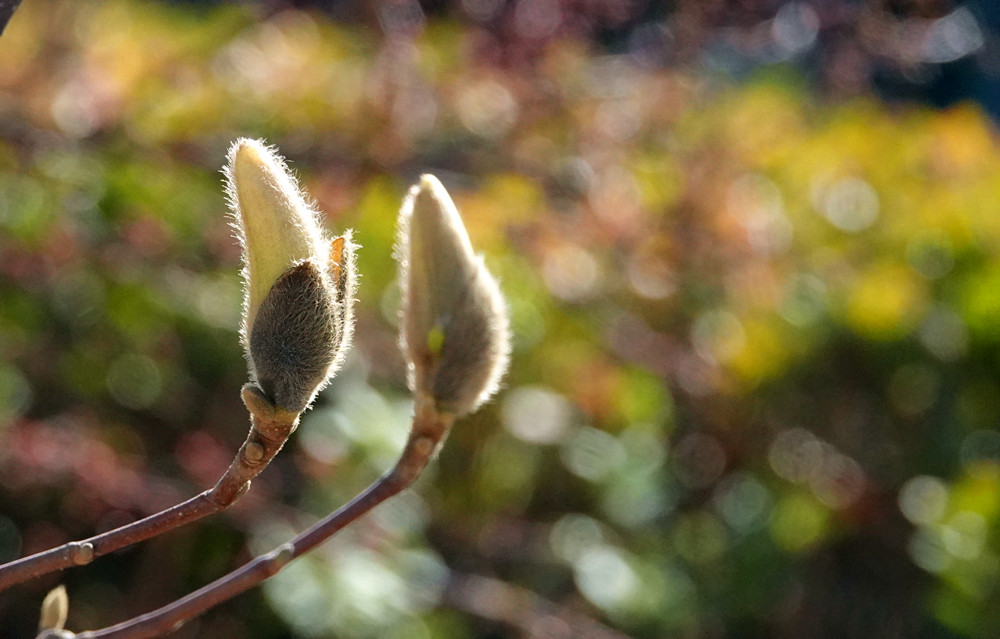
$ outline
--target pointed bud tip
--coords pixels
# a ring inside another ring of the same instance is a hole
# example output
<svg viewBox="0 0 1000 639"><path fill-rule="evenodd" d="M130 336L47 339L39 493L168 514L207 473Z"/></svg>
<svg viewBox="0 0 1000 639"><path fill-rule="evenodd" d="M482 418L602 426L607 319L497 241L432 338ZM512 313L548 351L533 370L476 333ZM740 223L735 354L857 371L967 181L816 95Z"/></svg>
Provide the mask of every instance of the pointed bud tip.
<svg viewBox="0 0 1000 639"><path fill-rule="evenodd" d="M439 215L444 207L451 203L450 197L442 183L434 176L429 174L422 174L419 182L411 187L409 194L412 204L412 215L426 215L431 212L435 215Z"/></svg>
<svg viewBox="0 0 1000 639"><path fill-rule="evenodd" d="M429 174L421 174L420 179L419 186L421 190L428 190L435 191L443 188L443 186L436 176Z"/></svg>
<svg viewBox="0 0 1000 639"><path fill-rule="evenodd" d="M239 138L233 143L231 152L234 157L242 157L249 158L260 155L261 149L266 147L262 140L258 140L249 138Z"/></svg>
<svg viewBox="0 0 1000 639"><path fill-rule="evenodd" d="M229 156L229 160L233 178L237 185L252 185L260 184L262 180L266 183L273 183L285 170L283 164L276 155L263 141L246 138L241 138L232 145Z"/></svg>
<svg viewBox="0 0 1000 639"><path fill-rule="evenodd" d="M255 156L259 157L274 154L270 146L262 139L257 139L243 137L236 139L230 146L229 155L232 159L238 156L243 156L247 159L251 159Z"/></svg>
<svg viewBox="0 0 1000 639"><path fill-rule="evenodd" d="M39 625L39 630L48 630L61 631L65 624L68 613L68 596L64 585L60 585L49 592L43 600Z"/></svg>
<svg viewBox="0 0 1000 639"><path fill-rule="evenodd" d="M266 146L262 140L258 140L247 138L239 138L231 144L228 154L228 158L231 165L241 165L249 163L261 163L261 157L266 151Z"/></svg>

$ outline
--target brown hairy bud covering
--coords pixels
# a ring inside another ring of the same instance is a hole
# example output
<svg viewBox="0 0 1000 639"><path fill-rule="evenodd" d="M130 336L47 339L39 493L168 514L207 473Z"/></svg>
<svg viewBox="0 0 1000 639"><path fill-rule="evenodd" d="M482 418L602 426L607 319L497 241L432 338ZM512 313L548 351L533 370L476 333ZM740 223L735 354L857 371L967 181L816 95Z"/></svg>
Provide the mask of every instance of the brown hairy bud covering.
<svg viewBox="0 0 1000 639"><path fill-rule="evenodd" d="M315 389L324 382L331 363L336 356L341 332L333 299L325 287L318 268L310 262L305 262L281 274L260 306L250 337L250 354L258 384L268 398L277 406L290 410L302 410L309 402Z"/></svg>
<svg viewBox="0 0 1000 639"><path fill-rule="evenodd" d="M431 395L440 410L458 416L472 412L495 392L509 361L509 333L506 307L495 280L475 254L454 204L444 188L436 178L427 174L409 191L401 210L397 257L400 263L402 294L400 345L408 361L409 381L413 392Z"/></svg>

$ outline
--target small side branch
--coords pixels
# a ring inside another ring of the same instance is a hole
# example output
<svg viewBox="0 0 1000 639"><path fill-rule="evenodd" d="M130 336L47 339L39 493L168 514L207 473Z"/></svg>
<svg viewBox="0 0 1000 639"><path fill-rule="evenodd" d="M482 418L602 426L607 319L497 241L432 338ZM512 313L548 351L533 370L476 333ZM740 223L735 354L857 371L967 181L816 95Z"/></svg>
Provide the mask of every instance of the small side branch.
<svg viewBox="0 0 1000 639"><path fill-rule="evenodd" d="M95 558L146 539L218 511L222 508L208 497L211 491L207 491L166 510L108 532L84 540L71 542L58 547L11 562L0 567L0 591L35 577L70 567L88 564Z"/></svg>
<svg viewBox="0 0 1000 639"><path fill-rule="evenodd" d="M71 567L90 563L93 559L166 532L229 507L249 489L250 481L264 469L281 449L298 424L298 415L272 406L255 385L248 384L243 387L242 396L251 416L251 428L246 440L236 455L231 465L212 489L168 509L118 528L87 539L71 542L0 566L0 591L32 578Z"/></svg>
<svg viewBox="0 0 1000 639"><path fill-rule="evenodd" d="M219 604L255 586L277 573L293 559L308 552L381 503L412 485L435 455L446 437L452 423L451 416L438 413L428 397L418 401L409 439L395 467L347 504L328 516L280 547L251 561L233 572L162 608L111 627L72 635L79 639L146 639L160 636L179 629L183 624Z"/></svg>

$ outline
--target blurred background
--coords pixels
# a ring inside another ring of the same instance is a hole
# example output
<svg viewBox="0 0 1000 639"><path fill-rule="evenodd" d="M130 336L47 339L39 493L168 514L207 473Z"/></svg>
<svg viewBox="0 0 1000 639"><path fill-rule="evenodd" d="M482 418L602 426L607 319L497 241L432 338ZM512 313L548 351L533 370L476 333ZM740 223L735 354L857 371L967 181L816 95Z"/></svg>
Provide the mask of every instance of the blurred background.
<svg viewBox="0 0 1000 639"><path fill-rule="evenodd" d="M476 246L503 284L515 329L513 363L502 394L456 427L439 460L413 490L383 506L261 587L209 612L173 637L446 639L609 637L618 639L983 638L1000 636L1000 162L994 119L1000 117L1000 6L993 2L780 0L503 0L344 2L197 2L25 0L0 40L0 560L105 531L213 486L243 439L249 423L237 393L247 374L237 336L240 309L239 254L228 225L219 171L231 140L261 136L284 152L333 231L356 228L361 278L355 347L346 366L251 493L225 514L0 595L0 638L32 637L44 592L62 581L69 587L71 630L102 627L166 604L280 543L341 504L390 466L403 445L411 406L396 345L395 217L402 195L421 172L435 172L454 195Z"/></svg>

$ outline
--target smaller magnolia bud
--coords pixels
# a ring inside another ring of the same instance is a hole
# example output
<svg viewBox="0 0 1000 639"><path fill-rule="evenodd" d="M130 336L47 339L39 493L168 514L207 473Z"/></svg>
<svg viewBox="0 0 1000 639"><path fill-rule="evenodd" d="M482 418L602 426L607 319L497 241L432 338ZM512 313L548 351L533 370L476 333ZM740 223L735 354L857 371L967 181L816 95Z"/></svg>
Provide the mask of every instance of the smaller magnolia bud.
<svg viewBox="0 0 1000 639"><path fill-rule="evenodd" d="M68 596L65 588L62 584L48 592L42 603L40 619L38 627L39 633L45 630L62 631L68 615Z"/></svg>
<svg viewBox="0 0 1000 639"><path fill-rule="evenodd" d="M274 406L297 413L305 409L341 364L353 327L352 309L355 277L354 248L350 233L329 241L320 228L316 213L306 202L282 158L260 141L240 139L231 146L225 171L228 197L233 213L237 238L243 250L245 293L241 338L246 349L251 379Z"/></svg>
<svg viewBox="0 0 1000 639"><path fill-rule="evenodd" d="M474 252L456 207L445 189L434 176L423 175L419 184L411 188L401 207L397 250L402 294L400 341L408 366L408 380L412 391L431 396L439 410L458 416L472 412L496 391L509 359L509 325L506 308L497 283Z"/></svg>

